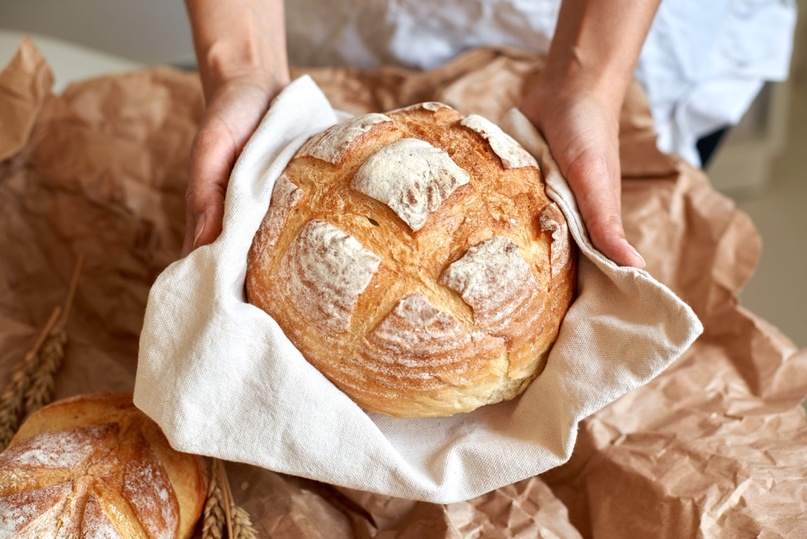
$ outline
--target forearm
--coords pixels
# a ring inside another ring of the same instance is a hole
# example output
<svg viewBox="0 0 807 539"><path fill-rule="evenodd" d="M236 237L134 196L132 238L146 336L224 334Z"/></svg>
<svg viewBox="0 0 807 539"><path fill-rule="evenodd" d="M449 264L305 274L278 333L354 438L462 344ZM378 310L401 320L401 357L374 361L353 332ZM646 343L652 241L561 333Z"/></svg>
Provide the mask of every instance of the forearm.
<svg viewBox="0 0 807 539"><path fill-rule="evenodd" d="M185 0L192 30L195 50L205 95L209 99L212 94L223 82L241 77L245 77L269 90L274 90L288 83L289 76L285 36L285 24L282 0Z"/></svg>
<svg viewBox="0 0 807 539"><path fill-rule="evenodd" d="M643 44L661 0L563 0L554 37L547 58L546 75L549 80L562 81L564 85L575 85L586 88L604 100L619 105L623 98L634 71Z"/></svg>

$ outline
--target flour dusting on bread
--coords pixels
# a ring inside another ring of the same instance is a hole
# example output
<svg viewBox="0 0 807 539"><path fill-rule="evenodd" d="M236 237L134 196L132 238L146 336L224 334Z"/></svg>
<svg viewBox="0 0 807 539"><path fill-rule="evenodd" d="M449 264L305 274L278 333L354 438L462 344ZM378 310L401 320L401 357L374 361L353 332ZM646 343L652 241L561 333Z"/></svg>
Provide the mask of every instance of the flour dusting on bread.
<svg viewBox="0 0 807 539"><path fill-rule="evenodd" d="M378 363L396 364L411 367L443 365L457 360L454 354L446 353L454 350L461 350L470 343L470 335L455 317L437 309L419 292L407 296L401 300L369 337L373 344L384 349L385 353L374 358Z"/></svg>
<svg viewBox="0 0 807 539"><path fill-rule="evenodd" d="M126 466L123 477L123 493L129 500L135 512L143 526L153 539L172 539L179 524L179 507L169 479L163 467L151 448L142 440L137 449L140 457L137 461L129 461Z"/></svg>
<svg viewBox="0 0 807 539"><path fill-rule="evenodd" d="M116 426L111 424L104 424L68 432L48 432L29 438L10 448L0 456L0 467L71 468L78 465L88 458L94 451L95 445L112 431L116 431Z"/></svg>
<svg viewBox="0 0 807 539"><path fill-rule="evenodd" d="M72 492L72 482L66 482L34 491L22 492L0 497L0 537L29 537L34 538L43 537L57 537L59 517L65 510L69 496Z"/></svg>
<svg viewBox="0 0 807 539"><path fill-rule="evenodd" d="M392 113L410 111L421 110L425 110L431 112L437 112L443 109L448 109L453 110L452 108L445 104L438 102L422 102L398 109L390 112Z"/></svg>
<svg viewBox="0 0 807 539"><path fill-rule="evenodd" d="M96 497L91 495L88 499L85 509L81 528L82 530L82 539L123 539L110 519L104 514Z"/></svg>
<svg viewBox="0 0 807 539"><path fill-rule="evenodd" d="M520 253L517 245L511 239L501 236L497 236L469 248L464 256L451 264L441 276L440 283L456 291L473 310L475 319L487 328L493 329L498 328L519 314L520 310L528 307L530 301L538 288L538 284L528 265Z"/></svg>
<svg viewBox="0 0 807 539"><path fill-rule="evenodd" d="M568 225L562 213L556 204L552 203L543 210L539 218L541 231L550 233L552 240L550 246L550 260L551 276L554 277L561 274L565 265L569 262L571 249L569 241Z"/></svg>
<svg viewBox="0 0 807 539"><path fill-rule="evenodd" d="M516 141L499 127L482 116L471 114L461 120L460 124L476 132L489 143L491 148L500 159L505 169L513 169L529 167L538 168L537 160Z"/></svg>
<svg viewBox="0 0 807 539"><path fill-rule="evenodd" d="M376 113L364 114L366 115L357 116L333 126L322 133L308 140L300 149L295 157L312 157L336 165L340 164L353 147L360 143L363 136L371 132L376 125L384 124L393 125L391 119L385 115Z"/></svg>
<svg viewBox="0 0 807 539"><path fill-rule="evenodd" d="M387 205L414 231L420 230L426 223L429 214L438 210L443 202L459 187L468 183L470 178L468 172L458 166L446 152L422 140L411 138L405 138L387 146L370 156L357 172L350 187Z"/></svg>
<svg viewBox="0 0 807 539"><path fill-rule="evenodd" d="M270 251L274 248L281 231L294 207L303 199L303 191L289 179L286 174L281 174L274 185L271 199L271 203L274 208L272 212L268 212L265 218L265 222L261 229L264 236L265 251Z"/></svg>
<svg viewBox="0 0 807 539"><path fill-rule="evenodd" d="M302 228L284 256L277 279L286 297L293 298L298 310L307 322L330 330L345 330L349 325L358 297L370 282L380 263L380 258L362 246L359 241L332 225L320 220L311 220Z"/></svg>
<svg viewBox="0 0 807 539"><path fill-rule="evenodd" d="M502 339L482 334L473 334L453 315L439 310L422 293L413 293L403 298L375 329L368 336L363 355L365 359L363 368L374 374L376 380L401 390L439 390L448 386L468 386L475 373L475 367L484 364L479 357L498 349L504 356L504 343Z"/></svg>

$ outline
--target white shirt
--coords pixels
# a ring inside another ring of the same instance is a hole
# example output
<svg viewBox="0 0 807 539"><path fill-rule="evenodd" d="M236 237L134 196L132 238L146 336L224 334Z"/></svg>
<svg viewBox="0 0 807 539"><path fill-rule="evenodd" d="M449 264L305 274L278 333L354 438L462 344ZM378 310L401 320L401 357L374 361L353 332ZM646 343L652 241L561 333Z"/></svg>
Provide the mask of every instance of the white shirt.
<svg viewBox="0 0 807 539"><path fill-rule="evenodd" d="M696 166L700 164L695 145L698 138L721 127L737 123L765 82L787 78L796 18L795 0L663 0L642 50L636 74L647 90L658 134L660 150L677 153ZM441 65L470 48L489 45L506 45L546 54L557 20L561 0L327 0L290 0L286 2L289 55L293 65L353 66L369 70L388 64L427 69Z"/></svg>

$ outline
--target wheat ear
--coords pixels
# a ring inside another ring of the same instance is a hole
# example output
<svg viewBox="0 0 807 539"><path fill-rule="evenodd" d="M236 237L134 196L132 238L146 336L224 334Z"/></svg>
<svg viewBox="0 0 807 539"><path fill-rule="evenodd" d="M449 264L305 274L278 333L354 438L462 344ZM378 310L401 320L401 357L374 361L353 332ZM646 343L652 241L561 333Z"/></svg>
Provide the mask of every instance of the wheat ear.
<svg viewBox="0 0 807 539"><path fill-rule="evenodd" d="M83 256L79 256L74 269L65 303L62 307L56 307L31 349L12 371L9 383L0 397L0 450L4 450L20 426L23 418L50 401L54 395L55 375L64 360L64 346L67 340L65 328L76 289L80 272L83 262Z"/></svg>
<svg viewBox="0 0 807 539"><path fill-rule="evenodd" d="M27 416L52 401L55 390L55 377L64 360L64 350L67 340L67 336L65 330L74 298L83 261L83 256L79 256L74 269L67 295L58 320L51 330L43 345L39 354L41 358L38 367L32 376L31 383L25 392L25 412Z"/></svg>
<svg viewBox="0 0 807 539"><path fill-rule="evenodd" d="M202 539L221 539L225 536L229 539L257 539L257 533L252 524L249 512L234 503L224 463L218 459L213 459L211 465L211 475L203 517Z"/></svg>
<svg viewBox="0 0 807 539"><path fill-rule="evenodd" d="M0 397L0 450L4 450L18 429L23 418L26 414L25 403L25 395L31 385L34 374L37 370L41 360L39 352L58 320L62 308L56 307L37 339L33 347L15 367L12 372L8 384Z"/></svg>
<svg viewBox="0 0 807 539"><path fill-rule="evenodd" d="M203 513L202 539L222 539L225 525L225 513L223 493L219 485L217 469L217 459L213 459L211 467L211 471L206 500Z"/></svg>
<svg viewBox="0 0 807 539"><path fill-rule="evenodd" d="M233 504L232 513L234 539L257 539L257 532L253 527L249 513L243 508Z"/></svg>
<svg viewBox="0 0 807 539"><path fill-rule="evenodd" d="M64 360L64 347L67 341L66 333L63 328L56 327L48 337L41 350L40 355L41 359L38 368L33 374L31 382L25 394L25 411L26 415L30 414L47 404L52 400L55 390L55 375Z"/></svg>

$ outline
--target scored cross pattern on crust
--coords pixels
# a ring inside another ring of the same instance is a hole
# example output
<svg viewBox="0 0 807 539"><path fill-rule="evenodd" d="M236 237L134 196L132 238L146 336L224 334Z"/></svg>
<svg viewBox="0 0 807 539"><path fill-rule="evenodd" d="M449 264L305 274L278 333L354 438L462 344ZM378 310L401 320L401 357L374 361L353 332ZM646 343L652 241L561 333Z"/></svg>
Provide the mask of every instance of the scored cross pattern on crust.
<svg viewBox="0 0 807 539"><path fill-rule="evenodd" d="M154 442L168 446L157 425L133 406L128 395L90 397L87 401L67 400L44 408L30 418L0 458L0 537L29 538L112 538L173 539L179 536L181 511L192 512L194 508L182 507L161 457L155 450ZM204 493L203 474L194 457L186 456L190 466L182 466L190 483L198 482ZM49 430L48 425L59 425L67 430ZM197 505L200 509L203 499L200 495Z"/></svg>
<svg viewBox="0 0 807 539"><path fill-rule="evenodd" d="M535 159L496 125L477 115L465 116L443 104L430 102L382 114L359 116L331 128L307 142L288 166L275 189L271 206L250 250L247 283L248 299L272 315L308 360L366 409L402 416L446 415L515 396L540 370L574 290L574 264L564 219L546 197Z"/></svg>

